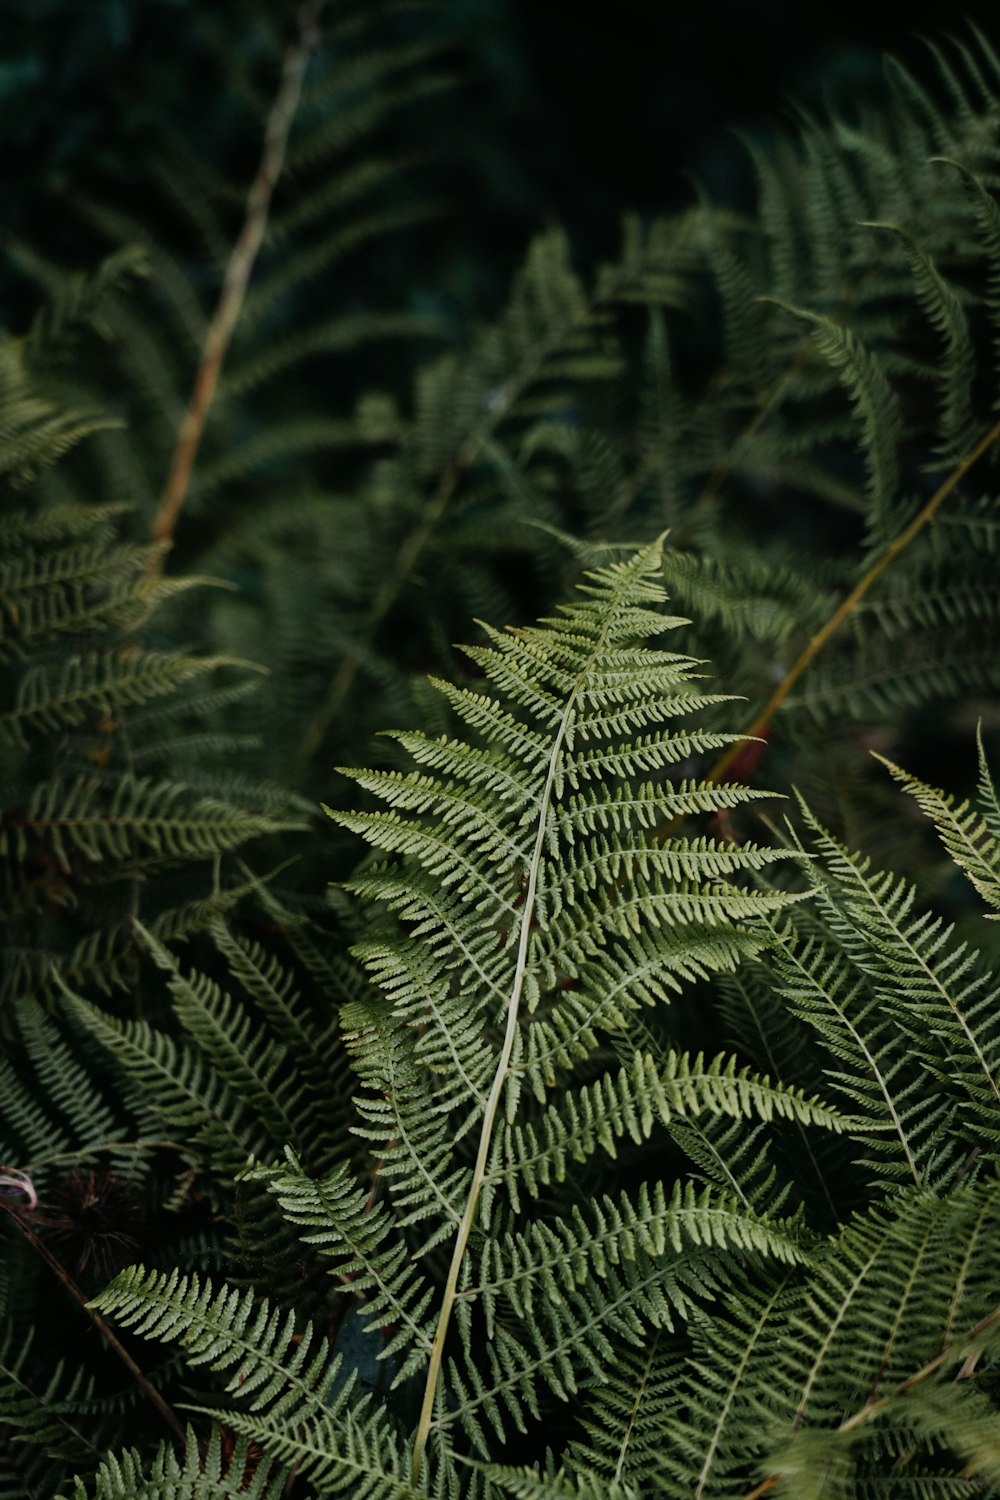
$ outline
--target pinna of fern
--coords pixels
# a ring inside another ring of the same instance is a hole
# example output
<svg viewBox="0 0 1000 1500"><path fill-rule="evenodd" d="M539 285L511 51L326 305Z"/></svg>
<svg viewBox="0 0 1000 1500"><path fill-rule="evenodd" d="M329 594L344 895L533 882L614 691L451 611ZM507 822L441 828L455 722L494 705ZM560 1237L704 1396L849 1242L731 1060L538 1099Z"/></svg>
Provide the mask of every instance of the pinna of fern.
<svg viewBox="0 0 1000 1500"><path fill-rule="evenodd" d="M112 992L135 974L137 953L126 919L141 909L157 930L176 939L234 900L218 863L255 839L302 827L302 804L252 775L241 781L223 764L222 755L247 743L224 733L223 713L259 682L259 673L244 661L148 644L153 614L205 579L160 579L148 570L159 549L124 537L123 506L67 500L58 484L63 450L109 425L101 415L68 411L52 386L54 361L89 323L100 323L105 301L125 274L120 263L84 282L71 281L25 336L0 345L0 365L18 369L16 384L4 392L7 423L0 438L0 472L7 478L9 505L0 526L0 766L5 791L0 833L6 960L0 992L6 1002L51 991L53 959L59 958L73 981ZM189 876L198 863L207 873L199 888Z"/></svg>

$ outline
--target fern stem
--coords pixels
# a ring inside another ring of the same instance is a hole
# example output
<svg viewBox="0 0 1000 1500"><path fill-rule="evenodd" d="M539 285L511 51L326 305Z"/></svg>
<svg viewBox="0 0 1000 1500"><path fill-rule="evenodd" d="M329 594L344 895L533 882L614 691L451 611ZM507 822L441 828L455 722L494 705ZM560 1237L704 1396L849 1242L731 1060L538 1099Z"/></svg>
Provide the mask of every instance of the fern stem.
<svg viewBox="0 0 1000 1500"><path fill-rule="evenodd" d="M916 517L890 541L877 559L806 646L775 689L762 710L744 732L747 737L759 736L783 704L794 686L844 622L854 611L877 580L906 546L915 538L973 467L1000 438L999 420L942 483ZM706 780L719 781L745 746L742 737L729 747L709 771Z"/></svg>
<svg viewBox="0 0 1000 1500"><path fill-rule="evenodd" d="M741 1500L756 1500L777 1486L783 1477L781 1474L772 1474L763 1481L751 1491L746 1493Z"/></svg>
<svg viewBox="0 0 1000 1500"><path fill-rule="evenodd" d="M645 1394L662 1334L662 1330L657 1330L648 1349L641 1379L638 1385L630 1408L619 1448L617 1461L612 1479L615 1484L621 1484L624 1480L626 1457Z"/></svg>
<svg viewBox="0 0 1000 1500"><path fill-rule="evenodd" d="M282 169L290 130L297 109L307 64L319 38L318 19L325 0L308 0L299 11L299 34L285 55L279 87L268 116L260 164L248 194L244 222L228 262L219 299L207 333L197 374L181 427L161 501L152 526L152 540L162 545L152 554L146 571L150 577L159 576L189 489L193 468L229 345L241 313L247 288L266 230L271 199Z"/></svg>
<svg viewBox="0 0 1000 1500"><path fill-rule="evenodd" d="M83 1308L112 1350L125 1367L144 1396L158 1412L182 1445L185 1441L185 1430L173 1410L128 1352L100 1313L92 1306L87 1297L65 1268L27 1221L22 1210L0 1197L0 1207L69 1293Z"/></svg>
<svg viewBox="0 0 1000 1500"><path fill-rule="evenodd" d="M521 918L517 953L507 1013L505 1034L491 1090L486 1103L475 1164L463 1215L458 1229L431 1352L419 1421L414 1441L412 1461L412 1483L417 1485L431 1425L446 1338L457 1294L458 1282L467 1245L475 1222L501 1097L509 1075L509 1067L518 1028L520 1005L527 969L527 958L539 876L546 839L548 817L562 749L587 672L585 667L569 694L550 753L546 778L538 807L536 836L530 863ZM600 651L606 637L607 624L593 648Z"/></svg>
<svg viewBox="0 0 1000 1500"><path fill-rule="evenodd" d="M717 1419L698 1477L693 1500L702 1500L707 1485L728 1417L741 1381L752 1356L756 1350L757 1342L784 1288L784 1282L780 1282L763 1308L745 1348L742 1352L727 1389L724 1403Z"/></svg>
<svg viewBox="0 0 1000 1500"><path fill-rule="evenodd" d="M414 564L426 546L444 513L463 474L478 455L482 442L472 439L451 462L417 527L406 537L389 572L382 581L372 602L367 628L369 636L373 633L394 604ZM303 736L297 770L292 779L292 786L300 783L351 690L361 663L361 653L356 648L344 656L325 696Z"/></svg>
<svg viewBox="0 0 1000 1500"><path fill-rule="evenodd" d="M631 267L603 283L601 293L587 302L582 313L556 326L503 386L503 393L479 427L472 432L450 460L420 520L403 541L391 567L374 595L365 627L365 639L370 640L395 603L416 562L432 538L466 472L478 461L498 428L513 409L526 388L539 374L547 360L579 326L585 325L603 303L614 301L640 273ZM357 647L344 655L324 697L303 736L297 768L290 784L299 785L351 691L361 665L363 653Z"/></svg>

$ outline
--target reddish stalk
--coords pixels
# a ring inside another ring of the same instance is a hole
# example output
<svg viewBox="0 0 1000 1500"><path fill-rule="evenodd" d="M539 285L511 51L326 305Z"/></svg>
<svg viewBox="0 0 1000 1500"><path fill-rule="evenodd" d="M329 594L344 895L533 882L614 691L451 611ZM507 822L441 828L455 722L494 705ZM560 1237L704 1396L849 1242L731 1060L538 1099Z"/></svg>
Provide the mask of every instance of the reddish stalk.
<svg viewBox="0 0 1000 1500"><path fill-rule="evenodd" d="M84 1310L111 1349L126 1368L140 1390L182 1444L185 1440L185 1429L172 1409L125 1348L101 1314L91 1305L86 1295L28 1221L24 1207L8 1201L0 1193L0 1211L5 1212L12 1223L45 1263L70 1295Z"/></svg>

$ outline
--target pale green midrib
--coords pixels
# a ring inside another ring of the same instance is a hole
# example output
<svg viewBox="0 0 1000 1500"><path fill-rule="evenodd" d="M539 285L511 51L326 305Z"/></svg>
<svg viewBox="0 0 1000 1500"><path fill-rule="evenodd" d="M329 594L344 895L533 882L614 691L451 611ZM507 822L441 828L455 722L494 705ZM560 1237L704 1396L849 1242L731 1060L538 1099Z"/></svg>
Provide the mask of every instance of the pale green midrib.
<svg viewBox="0 0 1000 1500"><path fill-rule="evenodd" d="M546 838L546 824L563 744L575 711L577 698L589 674L593 659L602 648L615 615L614 600L609 602L605 624L567 700L550 752L546 779L538 809L537 829L522 912L517 957L508 1008L505 1034L492 1087L486 1105L472 1181L456 1239L434 1339L412 1457L412 1484L418 1483L423 1457L432 1422L435 1396L441 1368L445 1340L456 1299L459 1274L476 1216L500 1101L507 1078L518 1026L520 1002L527 969L527 955L538 880Z"/></svg>

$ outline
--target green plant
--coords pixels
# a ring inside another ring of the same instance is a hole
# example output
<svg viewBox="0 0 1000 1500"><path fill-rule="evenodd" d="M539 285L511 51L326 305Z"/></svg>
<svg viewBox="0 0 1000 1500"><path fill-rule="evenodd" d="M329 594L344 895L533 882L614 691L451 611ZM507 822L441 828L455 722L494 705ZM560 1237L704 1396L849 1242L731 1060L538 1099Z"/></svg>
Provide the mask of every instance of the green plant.
<svg viewBox="0 0 1000 1500"><path fill-rule="evenodd" d="M994 928L977 932L976 901L1000 902L1000 816L981 741L977 811L934 789L925 752L991 710L997 671L995 404L1000 308L996 57L981 36L938 52L932 87L894 68L885 106L752 149L761 191L754 216L708 205L627 231L615 263L583 273L558 229L537 238L501 312L470 332L411 299L386 315L381 290L328 274L427 212L391 141L408 105L442 88L439 32L414 30L408 7L307 10L280 36L262 3L243 34L216 39L265 138L241 220L235 149L217 174L174 137L153 150L167 206L137 225L105 193L72 200L117 248L94 277L66 276L43 246L12 245L12 261L51 293L30 329L0 346L0 467L9 497L0 567L4 902L0 1343L0 1494L132 1499L203 1494L532 1497L962 1495L1000 1492L996 1440L996 1109L1000 1100ZM940 829L944 858L903 806L894 776ZM804 788L784 828L756 776L780 792ZM308 833L317 790L332 804L336 835Z"/></svg>
<svg viewBox="0 0 1000 1500"><path fill-rule="evenodd" d="M355 949L375 988L344 1008L367 1168L310 1173L295 1154L249 1173L277 1199L285 1223L339 1284L394 1378L382 1398L338 1374L337 1349L279 1305L190 1276L131 1267L96 1298L99 1314L155 1340L179 1341L192 1368L216 1372L231 1403L198 1408L253 1440L318 1494L516 1493L725 1494L763 1493L854 1495L904 1458L916 1494L938 1474L998 1483L991 1378L1000 1318L995 1289L998 1038L988 962L915 905L913 888L844 850L808 813L813 855L688 837L656 838L659 811L693 816L760 797L743 787L673 780L668 769L719 742L687 719L707 706L687 659L640 643L675 622L657 612L656 548L595 573L582 599L536 629L496 633L474 652L486 689L448 689L469 732L461 741L406 733L412 773L357 773L388 809L340 817L395 858L355 877L351 890L389 913ZM727 973L726 1023L760 1067L780 1048L830 1102L720 1056L709 1063L682 1050L685 991ZM960 864L995 893L1000 841L983 818L916 781ZM548 1480L495 1462L516 1443L549 1442L563 1428ZM773 874L791 862L811 899L774 887ZM994 824L996 795L984 772L980 795Z"/></svg>

